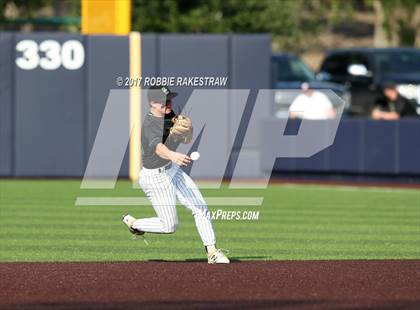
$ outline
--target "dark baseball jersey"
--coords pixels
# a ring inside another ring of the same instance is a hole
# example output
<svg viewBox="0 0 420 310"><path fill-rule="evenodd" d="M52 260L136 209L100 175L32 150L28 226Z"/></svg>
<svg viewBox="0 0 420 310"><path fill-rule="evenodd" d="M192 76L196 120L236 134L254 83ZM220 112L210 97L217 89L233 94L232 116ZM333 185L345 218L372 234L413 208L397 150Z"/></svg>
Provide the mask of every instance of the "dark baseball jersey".
<svg viewBox="0 0 420 310"><path fill-rule="evenodd" d="M175 115L173 111L169 114L166 114L164 119L155 116L149 112L146 116L143 122L141 137L142 159L143 166L148 169L154 169L162 167L169 163L170 161L162 158L155 153L156 147L159 143L163 143L168 148L174 152L181 142L168 135L173 124L171 120Z"/></svg>

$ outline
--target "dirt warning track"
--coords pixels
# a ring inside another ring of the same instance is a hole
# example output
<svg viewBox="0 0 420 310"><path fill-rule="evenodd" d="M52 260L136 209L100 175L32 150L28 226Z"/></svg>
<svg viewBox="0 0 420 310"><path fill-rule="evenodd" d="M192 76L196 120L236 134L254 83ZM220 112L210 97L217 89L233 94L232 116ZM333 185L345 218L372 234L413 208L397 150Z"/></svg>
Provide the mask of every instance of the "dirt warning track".
<svg viewBox="0 0 420 310"><path fill-rule="evenodd" d="M420 309L420 260L391 260L359 261L342 260L340 261L275 261L235 262L229 265L209 265L204 262L131 262L97 263L0 263L0 309L163 309L198 309L367 309Z"/></svg>

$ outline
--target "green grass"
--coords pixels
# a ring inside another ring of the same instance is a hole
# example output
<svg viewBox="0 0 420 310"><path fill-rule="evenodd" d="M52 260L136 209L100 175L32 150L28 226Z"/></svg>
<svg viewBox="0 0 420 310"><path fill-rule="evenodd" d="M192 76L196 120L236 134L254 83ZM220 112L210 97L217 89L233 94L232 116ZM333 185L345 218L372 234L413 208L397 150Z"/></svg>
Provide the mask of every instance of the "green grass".
<svg viewBox="0 0 420 310"><path fill-rule="evenodd" d="M260 211L259 219L255 221L237 221L217 220L214 224L219 246L230 250L230 257L241 260L308 259L420 259L420 190L406 189L336 187L299 185L271 185L267 190L229 190L225 187L220 190L203 190L204 196L264 196L263 206L249 207L209 207L211 209ZM117 261L140 260L182 260L203 258L203 247L196 231L192 216L182 206L178 207L180 225L176 233L171 235L147 234L148 246L140 239L134 240L120 220L122 214L128 212L136 216L148 217L155 215L151 206L74 206L76 197L113 196L143 196L141 190L132 189L129 181L119 181L115 190L79 190L80 180L0 180L0 261Z"/></svg>

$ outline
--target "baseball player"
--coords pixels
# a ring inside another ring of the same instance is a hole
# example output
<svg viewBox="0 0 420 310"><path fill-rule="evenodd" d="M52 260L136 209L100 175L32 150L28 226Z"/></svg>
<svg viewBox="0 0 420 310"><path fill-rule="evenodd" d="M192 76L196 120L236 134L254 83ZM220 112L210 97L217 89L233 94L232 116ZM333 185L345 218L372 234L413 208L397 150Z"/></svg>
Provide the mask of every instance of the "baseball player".
<svg viewBox="0 0 420 310"><path fill-rule="evenodd" d="M198 188L191 178L179 166L187 166L191 161L191 157L175 151L180 143L191 143L193 130L191 119L185 116L175 114L172 109L172 100L177 94L164 85L149 88L147 95L150 109L143 122L141 135L142 157L143 166L139 176L139 184L152 204L157 217L137 219L127 213L122 219L132 234L142 235L146 232L153 233L174 233L178 224L176 205L177 200L192 212L198 232L206 250L209 264L229 263L229 260L221 250L216 247L216 241L209 210Z"/></svg>

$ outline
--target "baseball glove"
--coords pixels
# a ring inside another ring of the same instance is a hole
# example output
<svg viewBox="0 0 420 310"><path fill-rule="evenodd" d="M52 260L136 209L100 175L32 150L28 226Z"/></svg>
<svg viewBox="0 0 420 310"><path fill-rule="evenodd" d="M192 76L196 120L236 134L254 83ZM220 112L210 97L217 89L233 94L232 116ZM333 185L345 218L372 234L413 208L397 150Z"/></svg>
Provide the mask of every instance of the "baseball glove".
<svg viewBox="0 0 420 310"><path fill-rule="evenodd" d="M192 122L190 118L186 116L182 115L178 115L172 118L172 120L173 125L170 129L170 135L174 136L176 139L180 139L182 143L183 143L187 144L191 142L193 137L193 131Z"/></svg>

